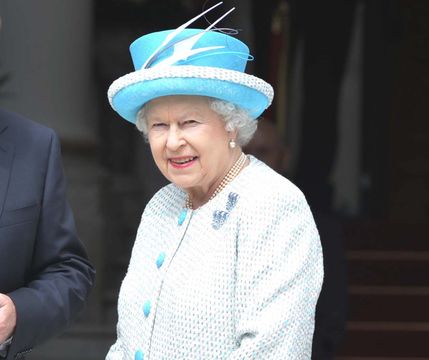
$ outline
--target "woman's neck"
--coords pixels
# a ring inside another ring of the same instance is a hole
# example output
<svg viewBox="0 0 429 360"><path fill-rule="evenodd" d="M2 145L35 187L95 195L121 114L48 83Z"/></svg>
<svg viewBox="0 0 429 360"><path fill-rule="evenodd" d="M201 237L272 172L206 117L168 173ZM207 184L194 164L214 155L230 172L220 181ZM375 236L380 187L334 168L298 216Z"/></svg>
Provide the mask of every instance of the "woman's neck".
<svg viewBox="0 0 429 360"><path fill-rule="evenodd" d="M195 188L188 192L188 197L186 206L191 208L196 209L200 207L212 199L228 185L240 172L247 164L248 160L245 154L241 150L237 151L237 155L233 157L231 162L222 175L206 190L199 188Z"/></svg>

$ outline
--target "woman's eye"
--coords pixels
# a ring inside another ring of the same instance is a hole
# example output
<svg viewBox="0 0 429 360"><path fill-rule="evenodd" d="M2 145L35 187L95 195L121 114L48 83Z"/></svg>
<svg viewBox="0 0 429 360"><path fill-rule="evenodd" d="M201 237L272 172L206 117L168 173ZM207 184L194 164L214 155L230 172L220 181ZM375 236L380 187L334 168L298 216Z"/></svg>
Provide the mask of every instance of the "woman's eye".
<svg viewBox="0 0 429 360"><path fill-rule="evenodd" d="M183 125L194 125L198 123L196 120L187 120L183 122Z"/></svg>
<svg viewBox="0 0 429 360"><path fill-rule="evenodd" d="M166 126L166 124L164 123L153 123L152 126L152 128L162 128Z"/></svg>

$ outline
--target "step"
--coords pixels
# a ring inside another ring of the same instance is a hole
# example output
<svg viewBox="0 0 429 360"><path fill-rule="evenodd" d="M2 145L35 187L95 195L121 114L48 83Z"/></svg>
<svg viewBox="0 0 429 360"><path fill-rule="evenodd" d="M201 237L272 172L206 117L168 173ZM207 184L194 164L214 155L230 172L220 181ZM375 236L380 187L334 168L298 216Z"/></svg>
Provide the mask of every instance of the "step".
<svg viewBox="0 0 429 360"><path fill-rule="evenodd" d="M429 303L429 287L379 286L351 286L349 289L349 320L364 321L385 321L408 322L429 322L429 311L426 310Z"/></svg>
<svg viewBox="0 0 429 360"><path fill-rule="evenodd" d="M385 357L380 357L364 356L366 357L358 356L337 356L333 359L336 360L429 360L429 357L391 357L393 356Z"/></svg>
<svg viewBox="0 0 429 360"><path fill-rule="evenodd" d="M422 223L412 224L400 224L396 222L383 221L357 220L345 222L343 226L346 248L349 250L384 250L429 251L429 224Z"/></svg>
<svg viewBox="0 0 429 360"><path fill-rule="evenodd" d="M50 340L44 344L35 348L27 358L34 360L97 360L104 359L110 347L114 342L116 338L115 327L113 324L107 325L97 325L88 324L84 325L78 325L74 326L60 336Z"/></svg>
<svg viewBox="0 0 429 360"><path fill-rule="evenodd" d="M391 358L404 357L408 358L417 357L429 357L429 322L385 322L363 321L352 321L348 322L345 340L338 354L340 356L367 357L380 357Z"/></svg>
<svg viewBox="0 0 429 360"><path fill-rule="evenodd" d="M350 250L346 252L346 257L348 261L425 261L429 262L429 251L403 251L395 250L397 251L381 250Z"/></svg>
<svg viewBox="0 0 429 360"><path fill-rule="evenodd" d="M429 278L426 271L429 267L429 251L377 251L369 250L349 251L346 253L348 277L349 283L355 285L387 285L392 286L397 285L420 286L429 286Z"/></svg>

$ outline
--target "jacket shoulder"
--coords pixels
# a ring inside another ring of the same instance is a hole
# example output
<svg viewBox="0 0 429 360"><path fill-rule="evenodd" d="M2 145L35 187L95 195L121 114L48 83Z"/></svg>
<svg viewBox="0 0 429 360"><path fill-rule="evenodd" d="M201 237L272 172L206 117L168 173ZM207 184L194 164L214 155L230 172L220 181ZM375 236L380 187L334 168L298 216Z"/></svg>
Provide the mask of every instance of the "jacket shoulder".
<svg viewBox="0 0 429 360"><path fill-rule="evenodd" d="M55 135L55 131L48 127L38 123L23 116L16 113L10 112L0 108L0 132L6 130L13 136L19 136L20 139L26 140L29 138L39 137L42 136L47 137L51 137Z"/></svg>
<svg viewBox="0 0 429 360"><path fill-rule="evenodd" d="M287 178L279 174L259 160L252 158L250 168L246 178L246 183L244 187L246 189L249 200L253 202L256 200L263 202L276 198L280 201L288 201L296 199L300 199L305 201L305 197L299 188Z"/></svg>

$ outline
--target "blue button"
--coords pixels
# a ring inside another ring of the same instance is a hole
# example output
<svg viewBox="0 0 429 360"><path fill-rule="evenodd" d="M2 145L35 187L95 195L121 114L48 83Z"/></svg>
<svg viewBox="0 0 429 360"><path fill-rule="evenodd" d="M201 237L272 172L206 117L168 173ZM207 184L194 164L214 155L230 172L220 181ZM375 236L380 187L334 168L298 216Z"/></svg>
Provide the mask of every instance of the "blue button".
<svg viewBox="0 0 429 360"><path fill-rule="evenodd" d="M142 351L141 350L137 350L135 354L135 360L142 360L144 359L144 355Z"/></svg>
<svg viewBox="0 0 429 360"><path fill-rule="evenodd" d="M158 269L163 265L165 258L166 255L165 252L161 252L158 257L156 261L156 265Z"/></svg>
<svg viewBox="0 0 429 360"><path fill-rule="evenodd" d="M186 218L187 212L187 208L184 208L181 212L178 219L178 225L182 225Z"/></svg>
<svg viewBox="0 0 429 360"><path fill-rule="evenodd" d="M143 312L145 317L148 317L150 313L151 308L151 304L149 300L145 302L143 306Z"/></svg>

